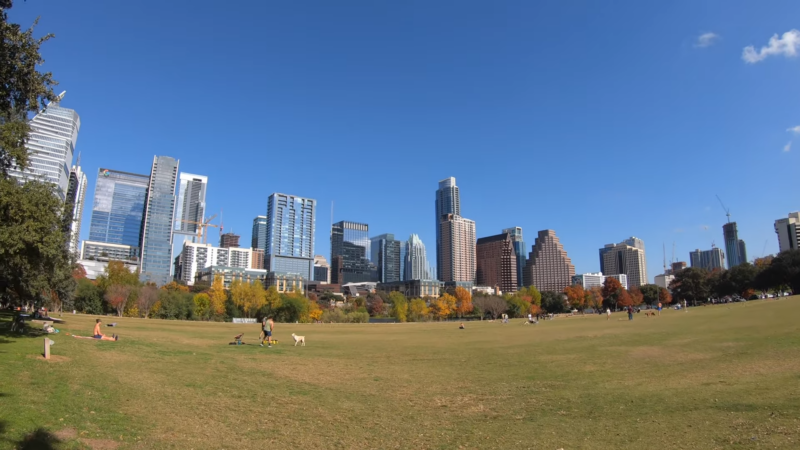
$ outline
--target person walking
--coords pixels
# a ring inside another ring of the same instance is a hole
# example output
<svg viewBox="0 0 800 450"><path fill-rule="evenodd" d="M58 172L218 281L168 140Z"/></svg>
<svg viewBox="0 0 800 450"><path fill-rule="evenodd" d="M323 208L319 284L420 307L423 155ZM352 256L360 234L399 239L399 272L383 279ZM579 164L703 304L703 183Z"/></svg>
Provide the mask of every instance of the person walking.
<svg viewBox="0 0 800 450"><path fill-rule="evenodd" d="M630 304L627 308L627 309L629 320L633 320L633 308Z"/></svg>
<svg viewBox="0 0 800 450"><path fill-rule="evenodd" d="M609 321L610 320L611 314L610 308L608 308L606 309L607 321Z"/></svg>
<svg viewBox="0 0 800 450"><path fill-rule="evenodd" d="M265 339L268 343L268 347L271 348L272 340L272 333L274 329L274 322L272 317L265 317L262 322L262 326ZM260 345L263 348L263 339Z"/></svg>

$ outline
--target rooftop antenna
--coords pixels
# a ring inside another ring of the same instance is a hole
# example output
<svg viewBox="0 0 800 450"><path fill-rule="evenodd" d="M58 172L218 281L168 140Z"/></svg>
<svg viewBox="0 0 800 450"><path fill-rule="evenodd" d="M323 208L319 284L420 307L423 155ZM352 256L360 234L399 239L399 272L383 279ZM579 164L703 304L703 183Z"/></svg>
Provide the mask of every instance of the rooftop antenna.
<svg viewBox="0 0 800 450"><path fill-rule="evenodd" d="M666 273L667 269L666 259L665 246L665 245L662 241L663 259L663 265L664 273Z"/></svg>

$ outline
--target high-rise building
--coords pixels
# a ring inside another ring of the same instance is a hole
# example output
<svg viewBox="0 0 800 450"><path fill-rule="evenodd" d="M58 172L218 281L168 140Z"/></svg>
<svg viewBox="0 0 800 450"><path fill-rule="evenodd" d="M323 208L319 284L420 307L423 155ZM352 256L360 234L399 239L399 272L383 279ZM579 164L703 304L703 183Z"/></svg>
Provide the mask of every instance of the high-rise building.
<svg viewBox="0 0 800 450"><path fill-rule="evenodd" d="M251 268L253 269L264 270L264 250L257 248L252 248L252 257Z"/></svg>
<svg viewBox="0 0 800 450"><path fill-rule="evenodd" d="M693 252L690 252L690 261L691 267L695 267L708 270L710 271L718 268L723 270L725 266L725 259L724 254L721 249L714 247L710 250L702 251L698 249Z"/></svg>
<svg viewBox="0 0 800 450"><path fill-rule="evenodd" d="M670 274L661 274L654 277L654 284L665 289L669 289L670 284L675 278L675 276Z"/></svg>
<svg viewBox="0 0 800 450"><path fill-rule="evenodd" d="M251 249L239 248L229 248L215 247L210 244L206 244L186 242L178 258L178 267L175 272L175 279L183 281L188 285L193 285L197 276L197 272L213 266L217 266L246 269L252 269L252 253Z"/></svg>
<svg viewBox="0 0 800 450"><path fill-rule="evenodd" d="M61 107L60 104L66 92L62 92L56 100L52 102L43 109L29 122L30 132L26 141L26 147L28 151L28 166L24 171L20 171L18 167L12 166L8 172L11 176L21 181L36 179L54 184L56 188L56 193L64 201L69 187L70 167L73 160L76 143L81 123L78 114L72 109Z"/></svg>
<svg viewBox="0 0 800 450"><path fill-rule="evenodd" d="M65 209L68 213L69 239L68 248L72 254L77 255L80 250L79 241L87 184L87 178L85 174L81 169L80 165L73 165L70 172Z"/></svg>
<svg viewBox="0 0 800 450"><path fill-rule="evenodd" d="M341 221L332 225L331 240L331 253L332 271L331 279L334 284L356 283L373 281L377 278L375 266L368 260L371 253L371 242L369 238L369 229L368 224L345 221Z"/></svg>
<svg viewBox="0 0 800 450"><path fill-rule="evenodd" d="M199 224L203 223L204 219L206 203L207 177L183 172L179 174L178 199L176 206L174 229L174 233L186 234L194 236L198 235Z"/></svg>
<svg viewBox="0 0 800 450"><path fill-rule="evenodd" d="M523 287L523 271L526 259L525 252L525 246L522 229L521 227L515 227L513 228L508 228L503 230L503 233L510 233L517 259L517 279L518 287Z"/></svg>
<svg viewBox="0 0 800 450"><path fill-rule="evenodd" d="M220 236L220 248L237 248L240 246L239 243L240 236L230 232L229 233L225 233Z"/></svg>
<svg viewBox="0 0 800 450"><path fill-rule="evenodd" d="M723 232L725 244L725 250L727 254L727 260L729 269L738 265L746 261L742 256L741 251L744 247L744 242L738 238L737 222L730 222L723 225Z"/></svg>
<svg viewBox="0 0 800 450"><path fill-rule="evenodd" d="M268 197L265 258L264 268L269 271L284 274L298 274L306 281L311 280L313 276L314 243L316 204L315 200L307 198L279 193L274 193Z"/></svg>
<svg viewBox="0 0 800 450"><path fill-rule="evenodd" d="M147 282L153 282L157 285L163 285L169 282L173 268L172 248L173 226L176 198L175 192L178 173L179 161L171 157L165 156L155 156L153 161L147 195L147 199L144 222L142 230L141 261L140 280Z"/></svg>
<svg viewBox="0 0 800 450"><path fill-rule="evenodd" d="M638 287L648 283L644 245L643 240L633 237L618 244L608 244L600 250L603 260L604 274L608 275L625 274L631 287Z"/></svg>
<svg viewBox="0 0 800 450"><path fill-rule="evenodd" d="M440 181L436 193L435 216L436 244L436 267L438 280L444 281L445 277L444 272L445 269L442 261L444 257L441 246L441 226L442 222L446 216L450 215L461 216L459 188L456 185L456 178L450 177Z"/></svg>
<svg viewBox="0 0 800 450"><path fill-rule="evenodd" d="M800 248L800 212L789 213L788 217L776 220L774 224L774 228L778 238L779 248L779 252Z"/></svg>
<svg viewBox="0 0 800 450"><path fill-rule="evenodd" d="M377 267L377 276L378 282L387 283L403 280L403 276L405 248L405 243L395 239L393 234L388 233L374 237L370 239L371 251L372 256L370 261Z"/></svg>
<svg viewBox="0 0 800 450"><path fill-rule="evenodd" d="M628 283L626 274L610 275L606 276L601 272L597 273L589 273L572 276L572 285L576 284L580 285L585 289L591 289L595 287L603 287L607 278L613 278L618 280L623 288L628 289Z"/></svg>
<svg viewBox="0 0 800 450"><path fill-rule="evenodd" d="M267 244L267 216L257 216L253 221L253 225L251 241L251 247L259 249L266 250Z"/></svg>
<svg viewBox="0 0 800 450"><path fill-rule="evenodd" d="M124 245L129 247L128 253L138 260L140 255L140 249L148 186L150 182L149 176L100 168L97 175L89 233L89 241L101 243Z"/></svg>
<svg viewBox="0 0 800 450"><path fill-rule="evenodd" d="M747 262L747 255L746 246L744 241L740 239L738 242L739 242L738 247L739 256L740 260L740 264Z"/></svg>
<svg viewBox="0 0 800 450"><path fill-rule="evenodd" d="M685 262L679 261L677 262L673 262L671 265L671 273L674 274L686 268L687 267L687 263Z"/></svg>
<svg viewBox="0 0 800 450"><path fill-rule="evenodd" d="M475 253L476 237L475 222L454 214L448 214L443 216L439 226L440 233L439 237L441 258L441 266L438 270L442 277L439 281L448 282L467 282L474 283L476 271L476 257Z"/></svg>
<svg viewBox="0 0 800 450"><path fill-rule="evenodd" d="M314 281L317 281L325 283L330 284L331 280L331 275L330 266L327 261L325 257L321 255L315 255L314 260Z"/></svg>
<svg viewBox="0 0 800 450"><path fill-rule="evenodd" d="M426 248L424 244L416 234L411 234L406 244L405 261L405 270L404 281L415 280L429 280L433 279L433 272L430 268L427 261Z"/></svg>
<svg viewBox="0 0 800 450"><path fill-rule="evenodd" d="M476 250L476 282L478 286L499 287L504 294L518 291L517 273L518 261L514 241L509 231L496 235L477 239Z"/></svg>
<svg viewBox="0 0 800 450"><path fill-rule="evenodd" d="M527 260L524 272L524 286L534 286L541 291L550 291L561 292L565 288L571 285L572 278L575 274L575 268L555 233L553 230L543 230L538 232L537 237Z"/></svg>

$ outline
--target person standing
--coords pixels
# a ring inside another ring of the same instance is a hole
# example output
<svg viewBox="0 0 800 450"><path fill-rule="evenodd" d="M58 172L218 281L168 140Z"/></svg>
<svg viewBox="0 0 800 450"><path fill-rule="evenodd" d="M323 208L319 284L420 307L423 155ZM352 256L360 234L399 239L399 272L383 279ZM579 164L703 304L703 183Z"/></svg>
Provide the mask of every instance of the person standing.
<svg viewBox="0 0 800 450"><path fill-rule="evenodd" d="M629 320L633 320L633 308L630 304L627 308L627 309Z"/></svg>
<svg viewBox="0 0 800 450"><path fill-rule="evenodd" d="M608 308L606 309L607 321L609 321L610 320L611 314L610 308Z"/></svg>
<svg viewBox="0 0 800 450"><path fill-rule="evenodd" d="M657 307L658 315L660 316L662 309L662 304L663 303L659 302Z"/></svg>
<svg viewBox="0 0 800 450"><path fill-rule="evenodd" d="M268 347L271 348L272 338L272 334L274 327L274 322L272 317L265 317L263 320L263 332L268 343ZM263 340L261 344L263 348Z"/></svg>

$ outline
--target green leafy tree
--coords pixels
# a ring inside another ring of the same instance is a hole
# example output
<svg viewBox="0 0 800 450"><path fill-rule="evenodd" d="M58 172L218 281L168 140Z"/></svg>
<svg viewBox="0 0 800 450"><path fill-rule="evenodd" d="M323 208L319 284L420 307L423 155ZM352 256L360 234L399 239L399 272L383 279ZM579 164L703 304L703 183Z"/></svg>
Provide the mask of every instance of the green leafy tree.
<svg viewBox="0 0 800 450"><path fill-rule="evenodd" d="M686 301L694 304L705 301L708 297L710 292L709 283L709 273L705 270L694 267L688 267L675 274L675 278L670 284L670 288L674 299L680 302Z"/></svg>
<svg viewBox="0 0 800 450"><path fill-rule="evenodd" d="M654 284L646 284L639 287L640 292L642 293L644 303L651 305L657 304L659 300L659 291L660 287Z"/></svg>
<svg viewBox="0 0 800 450"><path fill-rule="evenodd" d="M549 313L555 314L565 312L567 307L565 298L563 294L556 292L547 291L542 294L542 308Z"/></svg>
<svg viewBox="0 0 800 450"><path fill-rule="evenodd" d="M206 320L210 316L211 310L211 301L209 295L204 293L200 293L193 296L194 308L194 315L196 319L202 320Z"/></svg>
<svg viewBox="0 0 800 450"><path fill-rule="evenodd" d="M99 315L103 313L102 290L91 281L85 278L83 278L77 281L77 286L75 294L75 301L74 308L78 311L83 313Z"/></svg>

